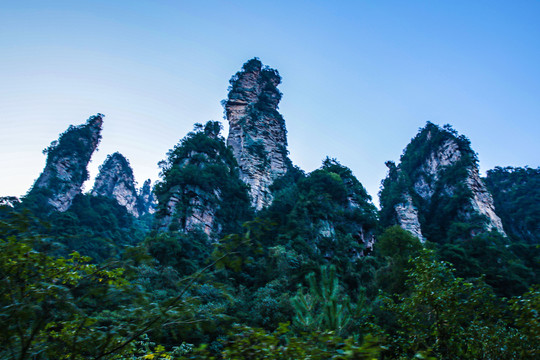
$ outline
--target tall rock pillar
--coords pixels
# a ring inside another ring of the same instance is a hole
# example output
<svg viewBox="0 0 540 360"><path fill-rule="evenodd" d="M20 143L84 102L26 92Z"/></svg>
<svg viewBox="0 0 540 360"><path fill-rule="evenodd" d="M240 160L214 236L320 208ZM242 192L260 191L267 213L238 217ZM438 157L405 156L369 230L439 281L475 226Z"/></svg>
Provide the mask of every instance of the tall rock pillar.
<svg viewBox="0 0 540 360"><path fill-rule="evenodd" d="M281 81L281 77L277 71L263 66L260 60L254 58L245 63L241 71L236 74L230 81L231 87L225 105L226 118L229 122L229 132L227 144L232 147L234 156L239 164L241 179L250 186L251 204L257 211L271 204L272 198L269 186L279 177L286 173L290 162L287 156L287 145L285 121L277 110L281 95L277 87Z"/></svg>
<svg viewBox="0 0 540 360"><path fill-rule="evenodd" d="M44 152L47 156L46 166L27 196L27 198L39 198L58 211L65 211L70 207L75 196L81 193L82 184L88 179L87 165L101 138L101 132L104 115L98 114L89 118L85 125L70 126L67 131L60 135L58 141L54 141Z"/></svg>

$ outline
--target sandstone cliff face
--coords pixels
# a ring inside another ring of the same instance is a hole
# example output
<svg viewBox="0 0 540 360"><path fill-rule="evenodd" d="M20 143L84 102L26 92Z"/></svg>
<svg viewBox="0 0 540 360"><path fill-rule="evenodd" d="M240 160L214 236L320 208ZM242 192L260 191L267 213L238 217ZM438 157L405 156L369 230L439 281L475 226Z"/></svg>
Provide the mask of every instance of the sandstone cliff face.
<svg viewBox="0 0 540 360"><path fill-rule="evenodd" d="M98 114L89 118L86 124L78 126L70 126L68 130L59 136L59 140L54 142L43 152L47 154L46 165L42 173L35 183L26 198L39 197L56 210L63 212L70 207L75 196L81 193L82 184L88 179L87 165L101 138L101 131L104 115Z"/></svg>
<svg viewBox="0 0 540 360"><path fill-rule="evenodd" d="M178 230L184 232L199 230L203 231L213 240L217 240L223 229L229 232L237 230L242 222L248 219L249 205L249 199L246 186L239 178L238 166L230 149L226 146L223 138L219 136L220 126L219 122L208 122L204 127L200 125L196 127L195 131L187 135L169 154L169 159L161 163L163 180L156 185L156 193L158 204L156 216L157 222L162 230Z"/></svg>
<svg viewBox="0 0 540 360"><path fill-rule="evenodd" d="M411 233L423 242L426 241L421 231L421 227L418 216L418 211L416 207L414 207L411 196L408 194L404 194L404 202L395 205L395 210L398 222L401 227Z"/></svg>
<svg viewBox="0 0 540 360"><path fill-rule="evenodd" d="M94 186L91 192L92 196L103 196L115 199L120 205L125 207L129 213L136 217L142 215L139 199L135 186L135 182L132 168L126 158L118 152L108 156L104 163L101 165L99 173L95 179Z"/></svg>
<svg viewBox="0 0 540 360"><path fill-rule="evenodd" d="M470 147L469 141L450 128L440 128L433 124L429 123L407 147L398 166L390 164L390 174L384 182L381 194L382 217L385 226L395 222L422 240L429 238L447 238L450 231L456 232L458 227L462 229L468 226L468 235L473 236L484 231L495 230L505 235L501 220L496 214L492 196L480 178L475 154Z"/></svg>
<svg viewBox="0 0 540 360"><path fill-rule="evenodd" d="M268 187L279 177L285 174L288 168L286 129L284 120L277 110L281 95L277 87L282 80L277 71L263 66L259 59L253 59L244 64L243 69L232 78L230 90L225 106L226 117L229 122L229 132L227 144L232 147L234 155L240 167L240 176L243 181L250 186L251 204L257 211L271 204L272 196Z"/></svg>
<svg viewBox="0 0 540 360"><path fill-rule="evenodd" d="M169 227L176 222L184 232L200 230L210 237L214 237L221 232L222 228L221 224L216 220L216 216L221 198L218 190L210 194L196 186L187 185L183 187L179 186L171 189L171 195L166 205L166 215L161 222L162 228ZM184 212L180 213L182 208Z"/></svg>
<svg viewBox="0 0 540 360"><path fill-rule="evenodd" d="M486 217L488 221L487 220L486 226L487 230L495 230L506 236L501 220L495 211L495 207L493 197L480 177L478 168L476 168L469 169L469 175L467 178L466 182L473 195L471 202L472 208L478 213Z"/></svg>

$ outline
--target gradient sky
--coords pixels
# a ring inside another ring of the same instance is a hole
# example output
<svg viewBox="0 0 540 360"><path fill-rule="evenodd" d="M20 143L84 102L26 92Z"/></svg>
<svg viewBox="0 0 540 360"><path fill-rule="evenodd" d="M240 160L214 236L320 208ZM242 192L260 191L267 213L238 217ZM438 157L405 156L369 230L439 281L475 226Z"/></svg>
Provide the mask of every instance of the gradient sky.
<svg viewBox="0 0 540 360"><path fill-rule="evenodd" d="M71 124L83 124L88 117L99 112L106 115L101 143L91 162L89 188L106 155L118 150L131 161L139 185L147 178L158 180L158 162L198 122L223 119L223 110L219 102L227 96L228 79L249 59L256 56L275 69L283 76L281 111L287 123L290 156L294 164L309 172L319 167L326 156L334 157L350 168L375 199L386 170L385 160L397 161L407 143L428 120L440 125L448 123L470 139L479 156L482 173L496 166L540 166L540 1L203 1L1 1L0 6L0 196L25 194L46 164L42 150Z"/></svg>

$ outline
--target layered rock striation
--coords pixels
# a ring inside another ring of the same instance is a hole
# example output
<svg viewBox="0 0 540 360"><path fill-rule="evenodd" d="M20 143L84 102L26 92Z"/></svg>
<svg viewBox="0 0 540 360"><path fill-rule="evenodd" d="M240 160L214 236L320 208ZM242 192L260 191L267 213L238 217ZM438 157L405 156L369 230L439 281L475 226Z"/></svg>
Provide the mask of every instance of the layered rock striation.
<svg viewBox="0 0 540 360"><path fill-rule="evenodd" d="M101 132L104 115L98 114L89 118L86 124L78 126L70 126L67 131L60 135L59 139L53 142L44 152L47 156L45 168L25 198L27 201L31 199L37 203L47 204L56 210L63 212L70 207L75 196L82 192L82 185L88 178L87 165L101 138Z"/></svg>
<svg viewBox="0 0 540 360"><path fill-rule="evenodd" d="M226 118L229 122L229 132L227 144L232 147L233 153L240 167L240 177L250 188L251 204L257 211L271 204L272 199L270 187L275 180L286 173L290 164L288 157L285 121L277 110L281 95L277 87L281 81L281 77L277 71L263 66L260 60L255 58L245 63L241 71L236 74L230 81L231 86L225 105Z"/></svg>
<svg viewBox="0 0 540 360"><path fill-rule="evenodd" d="M479 175L476 155L470 146L469 140L448 126L441 128L429 122L405 149L398 167L392 162L387 163L389 174L383 182L383 187L380 194L381 204L381 220L384 226L398 224L422 240L429 239L435 241L450 241L467 238L483 232L494 230L505 235L502 223L495 211L493 199Z"/></svg>
<svg viewBox="0 0 540 360"><path fill-rule="evenodd" d="M127 159L118 152L113 153L115 154L109 155L100 167L100 171L95 180L91 195L96 196L102 196L114 199L122 206L124 206L129 213L136 217L142 216L145 212L145 207L141 198L136 188L133 171Z"/></svg>

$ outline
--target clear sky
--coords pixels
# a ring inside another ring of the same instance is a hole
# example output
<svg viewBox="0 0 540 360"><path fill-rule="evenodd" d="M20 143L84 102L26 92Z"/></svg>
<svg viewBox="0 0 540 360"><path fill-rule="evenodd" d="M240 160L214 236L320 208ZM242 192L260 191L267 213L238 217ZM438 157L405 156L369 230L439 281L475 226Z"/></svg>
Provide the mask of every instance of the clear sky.
<svg viewBox="0 0 540 360"><path fill-rule="evenodd" d="M482 172L497 166L540 166L540 1L240 1L52 1L0 1L0 196L25 194L46 164L41 151L71 124L83 124L88 117L99 112L106 114L102 141L90 165L91 181L85 185L87 190L107 154L120 150L131 162L139 185L147 178L158 180L158 162L198 122L224 119L220 101L226 98L229 78L249 59L256 56L275 69L283 76L281 111L287 123L290 158L305 171L316 170L327 155L350 167L375 199L386 170L385 160L397 161L407 143L427 121L442 125L448 123L471 140L474 150L478 152Z"/></svg>

